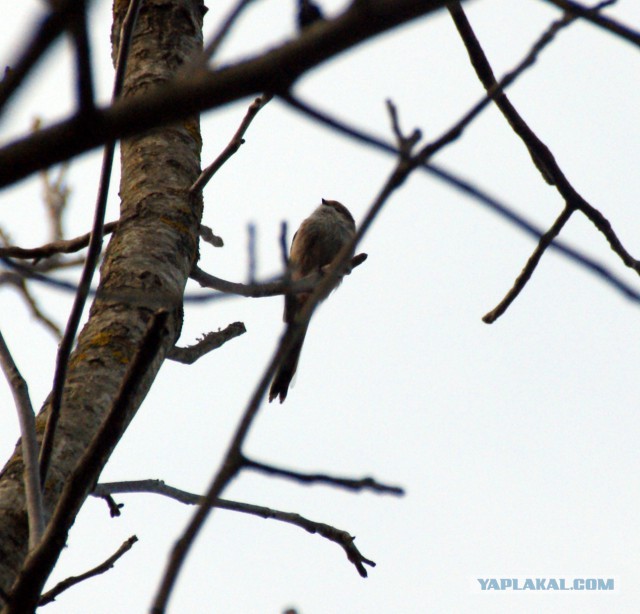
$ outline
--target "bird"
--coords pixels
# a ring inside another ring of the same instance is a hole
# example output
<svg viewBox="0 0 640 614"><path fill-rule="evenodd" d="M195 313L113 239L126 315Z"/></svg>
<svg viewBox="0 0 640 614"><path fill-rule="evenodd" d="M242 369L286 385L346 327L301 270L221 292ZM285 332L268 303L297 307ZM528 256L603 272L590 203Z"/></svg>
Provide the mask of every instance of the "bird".
<svg viewBox="0 0 640 614"><path fill-rule="evenodd" d="M332 263L343 247L352 240L356 232L355 221L348 209L338 201L324 199L308 218L303 221L294 236L290 250L289 265L290 279L294 282ZM280 404L285 400L292 379L296 371L308 324L308 320L291 350L280 361L269 392L269 403L279 396ZM291 325L304 307L312 293L285 294L284 322ZM341 275L320 299L323 300L341 283Z"/></svg>

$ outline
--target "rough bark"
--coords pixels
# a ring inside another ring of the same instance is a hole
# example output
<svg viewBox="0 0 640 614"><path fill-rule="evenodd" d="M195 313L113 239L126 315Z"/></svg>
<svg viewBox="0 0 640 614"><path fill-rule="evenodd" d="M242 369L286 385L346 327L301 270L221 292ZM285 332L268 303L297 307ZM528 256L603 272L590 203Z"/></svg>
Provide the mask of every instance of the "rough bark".
<svg viewBox="0 0 640 614"><path fill-rule="evenodd" d="M187 189L198 177L201 142L198 118L194 117L182 122L159 128L129 139L121 144L122 181L120 186L121 206L120 223L109 244L101 270L98 297L92 305L88 322L80 334L70 362L56 438L45 491L45 505L50 515L67 479L91 441L116 395L127 367L134 356L151 314L161 308L169 311L167 340L151 365L127 412L127 425L145 397L167 352L179 334L182 318L182 295L189 272L197 256L197 241L202 205L188 197ZM132 45L125 85L125 96L143 96L148 89L170 80L185 62L202 47L202 0L145 0L140 11ZM0 474L0 588L8 593L27 557L28 535L24 498L21 450L18 446ZM119 26L128 6L128 0L114 0L114 41L117 45ZM37 419L37 432L42 435L48 414L46 402ZM94 484L86 484L87 494Z"/></svg>

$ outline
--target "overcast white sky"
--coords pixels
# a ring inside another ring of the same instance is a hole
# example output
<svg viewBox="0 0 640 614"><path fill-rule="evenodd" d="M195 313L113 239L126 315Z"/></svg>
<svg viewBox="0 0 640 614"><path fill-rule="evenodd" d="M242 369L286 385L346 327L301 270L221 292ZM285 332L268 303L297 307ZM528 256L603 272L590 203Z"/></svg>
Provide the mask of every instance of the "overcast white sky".
<svg viewBox="0 0 640 614"><path fill-rule="evenodd" d="M640 611L639 434L640 307L557 253L547 253L529 285L502 319L490 327L480 320L506 293L534 247L532 240L476 203L425 175L416 175L393 197L361 246L370 256L313 317L296 384L285 404L264 407L250 435L246 451L257 459L293 468L361 477L367 475L407 488L405 498L346 493L320 486L309 488L246 473L233 483L226 497L295 512L352 532L362 553L379 564L363 581L336 545L294 527L220 511L213 514L189 558L170 605L170 612L262 614L296 606L302 614L394 612L631 612ZM630 252L639 256L640 56L637 48L584 22L569 27L509 92L512 102L547 145L576 189L607 216ZM393 160L318 127L274 101L261 112L247 135L247 143L206 188L204 221L225 239L223 250L203 245L201 266L215 275L242 282L246 275L247 222L258 224L260 276L279 271L278 225L285 218L293 230L324 197L340 200L361 220L393 165ZM249 332L189 367L168 362L103 474L102 481L155 478L196 493L207 487L240 415L281 333L282 298L231 300L187 308L181 344L192 343L198 335L242 319ZM437 136L483 94L450 19L444 12L380 38L319 68L298 84L301 95L378 135L390 137L384 99L395 100L404 128L420 127L428 138ZM90 568L110 555L132 533L141 539L112 572L71 589L45 611L68 614L147 611L171 547L193 510L153 495L125 495L123 516L112 520L103 501L89 500L79 517L51 583ZM543 182L520 141L493 107L435 160L479 185L542 227L550 225L563 207L557 192ZM544 1L478 0L468 5L468 16L498 75L517 63L558 12ZM0 327L39 407L50 389L57 341L30 317L14 290L0 291ZM72 71L66 44L59 44L29 81L0 126L2 142L23 133L36 115L51 122L71 109ZM226 58L242 56L293 35L293 1L264 1L251 8L222 52ZM47 240L37 179L0 192L0 223L18 245L31 246ZM615 578L615 592L482 592L477 578ZM75 161L68 179L73 190L66 230L72 237L90 228L100 156L94 152ZM0 33L1 65L10 64L42 8L40 1L4 2ZM589 222L576 215L561 236L640 288ZM98 86L105 101L112 86L109 45L110 3L96 0L91 20ZM204 163L210 162L233 134L249 100L203 116ZM5 384L0 385L0 449L5 462L18 436L17 417ZM44 310L64 326L72 297L49 289L34 288ZM640 7L636 0L620 0L610 14L639 29ZM233 2L212 2L204 23L209 34ZM113 186L108 220L117 216L117 179ZM345 2L324 0L327 10L338 11Z"/></svg>

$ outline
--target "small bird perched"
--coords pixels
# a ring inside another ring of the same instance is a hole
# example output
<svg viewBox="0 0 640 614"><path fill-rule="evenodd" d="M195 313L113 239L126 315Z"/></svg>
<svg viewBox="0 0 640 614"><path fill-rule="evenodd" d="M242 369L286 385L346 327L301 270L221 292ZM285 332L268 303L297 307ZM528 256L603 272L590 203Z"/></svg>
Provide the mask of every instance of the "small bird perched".
<svg viewBox="0 0 640 614"><path fill-rule="evenodd" d="M354 237L356 230L354 219L346 207L337 201L322 199L322 204L315 209L311 216L304 220L295 234L291 245L289 265L291 281L296 281L332 263L342 248ZM295 373L308 325L308 322L290 352L284 356L275 375L269 394L269 403L277 396L281 403L285 400L290 383ZM284 321L288 324L292 323L309 298L310 293L285 294ZM327 292L323 299L341 283L341 276Z"/></svg>

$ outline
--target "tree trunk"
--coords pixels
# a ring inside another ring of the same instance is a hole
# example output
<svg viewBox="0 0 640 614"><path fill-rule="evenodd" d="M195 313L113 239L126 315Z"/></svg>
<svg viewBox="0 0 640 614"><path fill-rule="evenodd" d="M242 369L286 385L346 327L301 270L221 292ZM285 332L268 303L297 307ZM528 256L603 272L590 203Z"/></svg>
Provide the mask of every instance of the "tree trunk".
<svg viewBox="0 0 640 614"><path fill-rule="evenodd" d="M76 349L71 356L45 493L45 503L48 516L54 508L66 481L90 443L111 405L153 312L161 308L168 311L168 334L159 353L153 361L127 411L126 424L130 422L148 391L166 354L179 335L182 319L182 296L189 272L197 256L198 232L202 211L201 199L191 199L186 191L199 174L201 142L198 118L194 117L180 123L162 127L121 143L122 176L120 190L121 201L120 222L110 241L101 270L98 296L91 307L89 319L78 338ZM142 4L133 38L123 96L141 96L169 80L202 46L202 19L204 8L201 0L146 0ZM27 556L28 536L20 445L0 474L0 588L9 592ZM128 7L128 0L114 0L113 44L118 45L120 24ZM48 401L37 418L37 432L43 433L48 414ZM95 484L84 484L87 495Z"/></svg>

